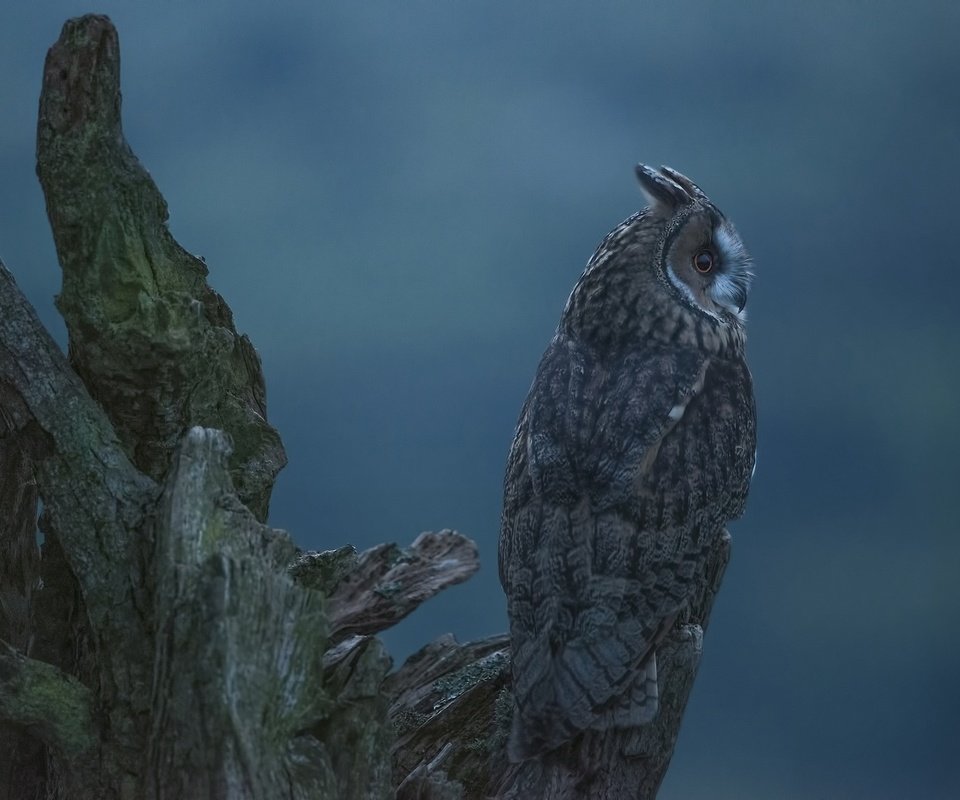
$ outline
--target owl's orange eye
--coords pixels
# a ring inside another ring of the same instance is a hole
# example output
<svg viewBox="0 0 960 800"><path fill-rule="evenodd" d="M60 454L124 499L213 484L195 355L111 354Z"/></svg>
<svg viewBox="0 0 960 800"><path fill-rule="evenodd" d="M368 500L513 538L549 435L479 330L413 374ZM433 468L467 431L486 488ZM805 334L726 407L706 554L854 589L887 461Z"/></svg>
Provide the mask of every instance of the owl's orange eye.
<svg viewBox="0 0 960 800"><path fill-rule="evenodd" d="M714 268L714 256L712 252L708 250L701 250L696 253L693 258L693 264L696 270L702 274L707 274Z"/></svg>

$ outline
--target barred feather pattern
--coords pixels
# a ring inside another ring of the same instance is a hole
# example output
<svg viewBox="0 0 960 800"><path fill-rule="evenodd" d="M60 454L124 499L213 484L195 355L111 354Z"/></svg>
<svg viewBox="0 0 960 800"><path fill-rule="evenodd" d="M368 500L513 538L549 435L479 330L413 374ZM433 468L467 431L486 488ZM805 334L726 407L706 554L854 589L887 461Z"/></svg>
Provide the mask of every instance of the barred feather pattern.
<svg viewBox="0 0 960 800"><path fill-rule="evenodd" d="M583 731L638 727L654 719L658 706L656 646L677 619L726 523L742 514L755 458L755 409L739 320L729 319L723 331L714 317L683 306L651 269L638 281L637 259L669 248L661 232L668 227L655 211L632 217L605 239L574 292L557 332L544 355L521 413L507 466L500 544L500 577L508 598L516 707L508 752L514 762L540 755L569 742Z"/></svg>

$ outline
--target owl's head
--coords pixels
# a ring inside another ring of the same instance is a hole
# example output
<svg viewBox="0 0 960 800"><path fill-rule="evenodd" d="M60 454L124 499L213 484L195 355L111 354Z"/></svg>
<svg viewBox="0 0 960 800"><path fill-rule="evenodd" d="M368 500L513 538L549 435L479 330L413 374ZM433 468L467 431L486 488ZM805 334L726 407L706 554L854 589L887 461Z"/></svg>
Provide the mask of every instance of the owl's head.
<svg viewBox="0 0 960 800"><path fill-rule="evenodd" d="M662 220L662 226L654 261L662 279L677 293L678 299L699 311L722 320L742 320L752 279L751 261L734 226L713 204L699 187L679 172L664 166L659 171L642 164L635 169L642 188L650 203L649 221Z"/></svg>
<svg viewBox="0 0 960 800"><path fill-rule="evenodd" d="M751 261L735 228L695 183L669 167L654 168L639 164L635 171L650 205L623 222L607 235L594 254L569 300L560 325L602 348L628 344L638 337L645 338L659 329L672 338L680 327L694 328L719 341L726 341L731 334L740 338L752 276Z"/></svg>

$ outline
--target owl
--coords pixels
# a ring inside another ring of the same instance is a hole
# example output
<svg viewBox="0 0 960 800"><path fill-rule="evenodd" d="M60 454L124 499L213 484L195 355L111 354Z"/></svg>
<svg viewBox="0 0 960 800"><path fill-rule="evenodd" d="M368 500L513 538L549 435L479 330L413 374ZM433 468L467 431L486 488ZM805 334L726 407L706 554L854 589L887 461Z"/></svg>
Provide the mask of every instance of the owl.
<svg viewBox="0 0 960 800"><path fill-rule="evenodd" d="M726 523L742 514L755 462L755 409L751 377L745 359L745 306L752 278L751 261L734 226L695 184L676 170L639 165L635 171L650 205L624 221L603 239L570 295L523 406L507 465L499 553L499 576L508 599L515 708L508 748L510 760L523 761L557 748L587 730L630 729L652 721L658 711L657 646L686 606L710 550L716 545Z"/></svg>

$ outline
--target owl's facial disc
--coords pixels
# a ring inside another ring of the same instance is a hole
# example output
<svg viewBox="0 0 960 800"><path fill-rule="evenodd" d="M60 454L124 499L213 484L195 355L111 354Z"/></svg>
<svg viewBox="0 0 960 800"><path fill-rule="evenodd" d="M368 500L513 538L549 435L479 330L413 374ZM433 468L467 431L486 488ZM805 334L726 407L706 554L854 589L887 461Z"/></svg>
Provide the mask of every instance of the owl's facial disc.
<svg viewBox="0 0 960 800"><path fill-rule="evenodd" d="M735 230L728 222L724 221L714 230L713 241L721 257L721 267L716 274L708 292L716 303L741 319L745 318L745 308L752 280L751 260Z"/></svg>
<svg viewBox="0 0 960 800"><path fill-rule="evenodd" d="M731 316L740 321L745 319L745 307L752 278L751 261L734 227L714 209L705 209L691 215L682 225L668 248L665 271L669 281L686 302L719 321Z"/></svg>

